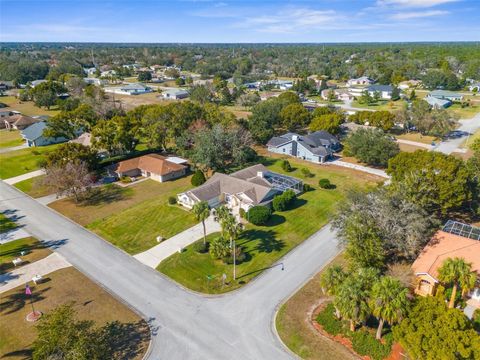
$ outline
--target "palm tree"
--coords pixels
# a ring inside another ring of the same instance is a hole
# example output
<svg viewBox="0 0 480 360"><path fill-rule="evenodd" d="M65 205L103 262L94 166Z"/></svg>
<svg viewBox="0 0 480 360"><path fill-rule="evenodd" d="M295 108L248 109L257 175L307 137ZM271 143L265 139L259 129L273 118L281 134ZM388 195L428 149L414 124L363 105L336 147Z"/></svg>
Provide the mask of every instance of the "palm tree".
<svg viewBox="0 0 480 360"><path fill-rule="evenodd" d="M383 276L381 280L375 283L372 288L370 300L370 307L374 316L380 321L377 330L376 339L381 339L383 328L385 321L392 325L400 321L406 313L408 306L408 290L404 288L399 280L389 276Z"/></svg>
<svg viewBox="0 0 480 360"><path fill-rule="evenodd" d="M209 217L210 213L210 209L208 203L205 201L201 201L196 203L195 203L192 209L192 211L194 214L197 220L202 222L204 235L204 244L206 244L206 231L205 220Z"/></svg>
<svg viewBox="0 0 480 360"><path fill-rule="evenodd" d="M338 288L345 279L347 275L344 271L342 267L338 265L334 265L325 270L325 271L322 275L320 280L320 284L322 288L323 293L332 296L336 295ZM341 317L338 307L335 307L336 317L339 318Z"/></svg>
<svg viewBox="0 0 480 360"><path fill-rule="evenodd" d="M356 324L366 321L370 313L368 302L368 292L359 280L357 276L351 275L338 287L334 303L334 305L340 312L343 318L350 320L350 331L355 331Z"/></svg>
<svg viewBox="0 0 480 360"><path fill-rule="evenodd" d="M243 225L237 221L233 215L229 214L223 221L223 225L229 237L230 241L230 247L232 251L233 261L233 279L236 280L236 251L235 242L238 238L241 233L243 229Z"/></svg>
<svg viewBox="0 0 480 360"><path fill-rule="evenodd" d="M455 300L458 288L458 286L463 286L462 291L463 295L470 286L473 287L472 283L472 279L475 274L471 269L472 264L467 262L462 258L448 258L443 262L441 266L438 270L439 276L439 280L444 283L448 284L453 283L453 287L451 296L449 302L448 307L453 308L455 304Z"/></svg>
<svg viewBox="0 0 480 360"><path fill-rule="evenodd" d="M215 221L219 222L221 226L221 230L222 236L223 238L225 235L225 222L227 218L231 215L230 210L225 206L221 206L216 209L215 210L216 214Z"/></svg>

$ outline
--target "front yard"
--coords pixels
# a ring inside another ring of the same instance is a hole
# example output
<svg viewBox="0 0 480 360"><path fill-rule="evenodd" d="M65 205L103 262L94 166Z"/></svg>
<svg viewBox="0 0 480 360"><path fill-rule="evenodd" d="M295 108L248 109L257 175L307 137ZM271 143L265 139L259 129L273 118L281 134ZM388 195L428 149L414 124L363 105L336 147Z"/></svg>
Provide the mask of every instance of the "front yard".
<svg viewBox="0 0 480 360"><path fill-rule="evenodd" d="M135 254L148 249L157 244L156 237L160 236L168 238L196 224L194 217L191 213L176 205L168 205L168 198L186 190L192 187L190 183L190 176L173 181L159 183L152 180L147 180L124 188L114 185L103 186L99 194L80 204L75 204L71 199L63 199L48 205L73 220L98 234L110 242L131 254Z"/></svg>
<svg viewBox="0 0 480 360"><path fill-rule="evenodd" d="M233 266L223 264L222 260L213 260L209 254L201 254L194 251L191 244L183 253L175 254L163 261L157 269L183 285L193 290L208 293L219 293L233 290L247 283L264 270L271 266L292 249L317 231L328 222L337 202L343 198L347 190L354 187L362 187L374 184L379 178L347 169L317 165L302 161L289 158L290 163L295 170L286 174L296 177L301 178L307 183L313 186L314 190L301 194L291 210L274 213L266 226L255 226L251 224L247 224L244 232L236 244L243 248L247 255L246 260L237 266L237 280L233 282L232 277ZM320 189L317 181L322 178L328 178L337 188L328 190ZM266 162L270 170L281 173L285 173L281 168L279 162L267 157ZM301 168L308 168L314 176L306 179L301 173ZM222 276L224 272L227 276L228 285L222 287ZM216 236L212 234L210 239Z"/></svg>
<svg viewBox="0 0 480 360"><path fill-rule="evenodd" d="M0 245L0 274L2 274L13 269L14 267L12 260L20 256L23 261L22 266L39 260L51 254L51 251L46 248L41 242L32 237L29 237L8 242L4 244ZM27 253L22 256L20 254L23 250Z"/></svg>
<svg viewBox="0 0 480 360"><path fill-rule="evenodd" d="M461 119L469 119L473 117L478 113L480 112L480 105L477 104L479 103L472 103L472 105L467 107L462 108L460 104L454 104L448 108L448 110L453 112L458 115Z"/></svg>
<svg viewBox="0 0 480 360"><path fill-rule="evenodd" d="M38 198L49 195L52 193L46 186L41 183L45 176L44 174L39 176L35 177L24 180L14 184L16 188L34 198Z"/></svg>
<svg viewBox="0 0 480 360"><path fill-rule="evenodd" d="M44 282L37 285L30 283L35 309L45 314L61 304L72 303L79 320L93 320L97 326L102 326L108 322L119 321L116 325L118 332L118 352L114 358L142 359L147 349L150 336L148 325L135 313L122 303L118 301L100 287L72 267L68 267L49 274ZM25 285L16 288L1 294L0 307L0 358L5 359L32 359L31 345L38 335L34 323L25 322L25 317L31 310L30 303L25 294Z"/></svg>
<svg viewBox="0 0 480 360"><path fill-rule="evenodd" d="M32 147L4 153L0 153L0 179L6 179L20 175L40 169L42 160L45 160L47 154L56 148L59 145L48 145L50 146Z"/></svg>
<svg viewBox="0 0 480 360"><path fill-rule="evenodd" d="M8 131L10 130L3 129L1 130L0 131L0 148L6 148L18 146L23 144L24 142L20 134L20 131L16 130Z"/></svg>
<svg viewBox="0 0 480 360"><path fill-rule="evenodd" d="M17 98L13 96L0 96L0 102L4 103L12 109L18 111L23 114L29 116L46 115L53 116L59 113L59 111L54 105L50 110L43 108L36 107L33 101L21 101Z"/></svg>

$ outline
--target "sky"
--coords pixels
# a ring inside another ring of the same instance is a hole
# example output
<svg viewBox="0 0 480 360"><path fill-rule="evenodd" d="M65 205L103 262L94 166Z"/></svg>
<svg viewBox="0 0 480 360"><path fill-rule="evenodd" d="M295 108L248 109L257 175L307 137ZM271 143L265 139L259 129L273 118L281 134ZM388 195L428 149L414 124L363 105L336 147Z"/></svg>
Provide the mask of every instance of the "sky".
<svg viewBox="0 0 480 360"><path fill-rule="evenodd" d="M320 0L300 1L246 0L240 1L214 0L9 0L0 0L0 42L94 42L187 43L323 43L348 42L402 42L425 41L480 41L480 0Z"/></svg>

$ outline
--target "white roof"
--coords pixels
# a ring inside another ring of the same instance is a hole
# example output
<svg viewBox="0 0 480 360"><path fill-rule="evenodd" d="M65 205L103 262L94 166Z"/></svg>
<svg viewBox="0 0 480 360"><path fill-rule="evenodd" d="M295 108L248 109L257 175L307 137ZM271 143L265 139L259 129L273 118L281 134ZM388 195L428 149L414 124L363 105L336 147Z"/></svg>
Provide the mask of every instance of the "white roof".
<svg viewBox="0 0 480 360"><path fill-rule="evenodd" d="M173 156L169 156L171 157L167 157L167 161L177 164L184 164L188 162L188 160L179 157Z"/></svg>

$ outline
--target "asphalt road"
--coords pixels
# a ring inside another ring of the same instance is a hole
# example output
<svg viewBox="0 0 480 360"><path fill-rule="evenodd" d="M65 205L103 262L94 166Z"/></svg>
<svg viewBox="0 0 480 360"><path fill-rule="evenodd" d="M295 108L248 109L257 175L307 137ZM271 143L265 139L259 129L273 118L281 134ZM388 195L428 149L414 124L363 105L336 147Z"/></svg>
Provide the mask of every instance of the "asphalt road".
<svg viewBox="0 0 480 360"><path fill-rule="evenodd" d="M442 152L446 154L450 154L456 150L466 140L467 136L463 136L458 138L453 139L449 139L440 143L437 147L435 147L434 151ZM477 113L473 118L469 119L460 120L460 127L455 130L461 131L472 134L476 132L476 131L480 129L480 113Z"/></svg>
<svg viewBox="0 0 480 360"><path fill-rule="evenodd" d="M267 270L251 283L238 291L217 297L208 297L189 292L157 272L78 225L68 220L0 180L0 210L14 211L19 223L24 225L30 233L41 240L50 242L54 249L78 269L136 310L149 322L153 333L150 359L288 359L293 357L282 345L275 334L273 318L278 305L325 265L338 251L336 235L326 226L283 258L284 270L278 265Z"/></svg>

